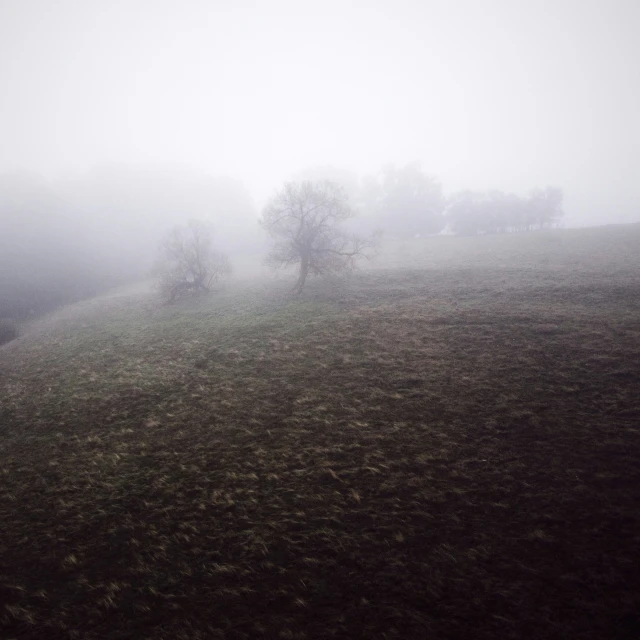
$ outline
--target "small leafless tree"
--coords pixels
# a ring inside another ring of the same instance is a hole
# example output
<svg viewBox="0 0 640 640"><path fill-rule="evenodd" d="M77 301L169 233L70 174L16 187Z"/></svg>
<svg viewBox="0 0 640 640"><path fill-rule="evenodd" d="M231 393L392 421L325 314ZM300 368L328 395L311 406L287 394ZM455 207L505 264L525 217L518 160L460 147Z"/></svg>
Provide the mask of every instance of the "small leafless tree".
<svg viewBox="0 0 640 640"><path fill-rule="evenodd" d="M160 291L169 303L189 293L196 294L209 291L213 283L230 274L231 267L227 256L212 249L212 230L202 221L192 220L184 227L176 226L169 232L161 246L161 254L156 267Z"/></svg>
<svg viewBox="0 0 640 640"><path fill-rule="evenodd" d="M286 183L283 189L269 202L262 215L261 224L274 240L274 246L267 259L267 263L276 268L298 266L298 277L294 290L295 294L301 292L309 275L326 275L342 273L353 269L358 259L369 256L375 247L374 238L367 239L345 233L340 228L340 224L354 215L348 203L344 190L338 185L330 181L318 182L303 181Z"/></svg>

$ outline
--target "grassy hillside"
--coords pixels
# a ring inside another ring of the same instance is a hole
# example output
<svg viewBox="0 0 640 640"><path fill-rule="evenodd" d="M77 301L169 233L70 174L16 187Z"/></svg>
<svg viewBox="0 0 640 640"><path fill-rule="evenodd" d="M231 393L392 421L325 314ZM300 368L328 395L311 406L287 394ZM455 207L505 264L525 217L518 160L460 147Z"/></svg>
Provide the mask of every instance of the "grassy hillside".
<svg viewBox="0 0 640 640"><path fill-rule="evenodd" d="M499 238L433 238L388 248L375 268L342 283L314 282L299 299L288 298L286 280L237 283L207 297L166 308L147 292L124 293L63 309L0 350L0 638L187 638L637 638L640 634L640 581L637 570L640 529L640 238L638 225Z"/></svg>

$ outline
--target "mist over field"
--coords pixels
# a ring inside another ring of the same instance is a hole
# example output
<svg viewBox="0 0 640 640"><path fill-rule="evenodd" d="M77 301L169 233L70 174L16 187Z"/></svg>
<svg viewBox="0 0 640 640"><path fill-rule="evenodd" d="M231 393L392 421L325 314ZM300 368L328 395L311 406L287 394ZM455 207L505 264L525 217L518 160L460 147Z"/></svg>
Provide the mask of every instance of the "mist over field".
<svg viewBox="0 0 640 640"><path fill-rule="evenodd" d="M640 637L640 509L640 73L640 3L633 0L370 0L310 2L300 0L0 0L0 637L15 640L396 638L400 639L635 640Z"/></svg>
<svg viewBox="0 0 640 640"><path fill-rule="evenodd" d="M25 169L55 180L79 177L96 165L175 166L243 181L259 209L280 183L308 167L332 165L367 176L386 164L421 161L426 172L440 177L448 194L463 189L497 189L522 193L535 186L560 185L567 193L567 225L585 225L638 221L640 125L636 116L640 99L640 80L635 70L640 9L634 0L535 2L488 1L370 2L216 2L201 0L142 0L107 2L76 0L3 0L0 6L0 170Z"/></svg>
<svg viewBox="0 0 640 640"><path fill-rule="evenodd" d="M453 232L468 234L531 228L529 223L470 225L447 216L459 201L485 201L493 211L548 188L558 189L557 212L547 223L566 228L640 221L640 121L640 79L635 70L640 9L635 1L599 2L367 2L341 3L138 0L130 2L4 0L0 5L0 215L3 224L1 265L6 289L22 279L37 289L70 288L56 297L61 302L150 274L161 238L174 226L195 218L210 221L218 245L233 253L236 273L261 273L266 244L256 221L286 180L331 180L343 186L358 217L350 229L383 232L385 237ZM21 316L51 307L56 296L48 303L5 302L3 316ZM423 208L443 213L442 223L416 224ZM405 194L389 194L384 184L405 183ZM70 272L81 274L71 286L64 284ZM419 210L401 230L410 209Z"/></svg>

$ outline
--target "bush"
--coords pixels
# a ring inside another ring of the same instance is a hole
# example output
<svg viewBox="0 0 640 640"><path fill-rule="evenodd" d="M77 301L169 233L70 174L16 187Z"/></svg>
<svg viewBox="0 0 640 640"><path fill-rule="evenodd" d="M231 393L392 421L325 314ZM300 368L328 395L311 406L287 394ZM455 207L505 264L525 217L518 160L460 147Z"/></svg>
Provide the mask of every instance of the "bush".
<svg viewBox="0 0 640 640"><path fill-rule="evenodd" d="M7 343L17 338L19 334L17 324L13 320L6 318L0 318L0 345Z"/></svg>
<svg viewBox="0 0 640 640"><path fill-rule="evenodd" d="M208 293L212 284L231 273L230 263L226 255L213 251L211 244L211 230L203 222L191 220L186 228L176 227L170 232L161 248L161 254L155 269L155 273L159 280L159 290L169 303L187 294Z"/></svg>

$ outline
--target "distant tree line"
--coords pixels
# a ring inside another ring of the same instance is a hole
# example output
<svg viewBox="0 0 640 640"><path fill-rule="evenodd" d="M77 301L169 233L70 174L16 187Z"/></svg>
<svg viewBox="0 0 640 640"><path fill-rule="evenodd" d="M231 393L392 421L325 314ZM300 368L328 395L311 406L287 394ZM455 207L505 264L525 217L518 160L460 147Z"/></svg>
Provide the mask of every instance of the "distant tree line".
<svg viewBox="0 0 640 640"><path fill-rule="evenodd" d="M526 198L497 191L482 192L464 191L450 197L445 213L445 218L452 232L459 235L473 235L527 232L551 227L557 223L563 214L562 207L563 194L559 188L548 187L544 189L536 189Z"/></svg>
<svg viewBox="0 0 640 640"><path fill-rule="evenodd" d="M419 163L411 163L403 167L388 165L376 174L367 176L359 183L357 177L349 172L342 172L330 167L304 172L304 176L315 180L328 179L339 183L349 195L352 206L361 212L362 225L383 230L385 234L398 237L410 237L439 234L445 231L458 235L476 235L526 232L556 226L563 214L563 192L557 187L537 188L525 197L494 190L481 192L465 190L446 197L439 181L422 170Z"/></svg>

